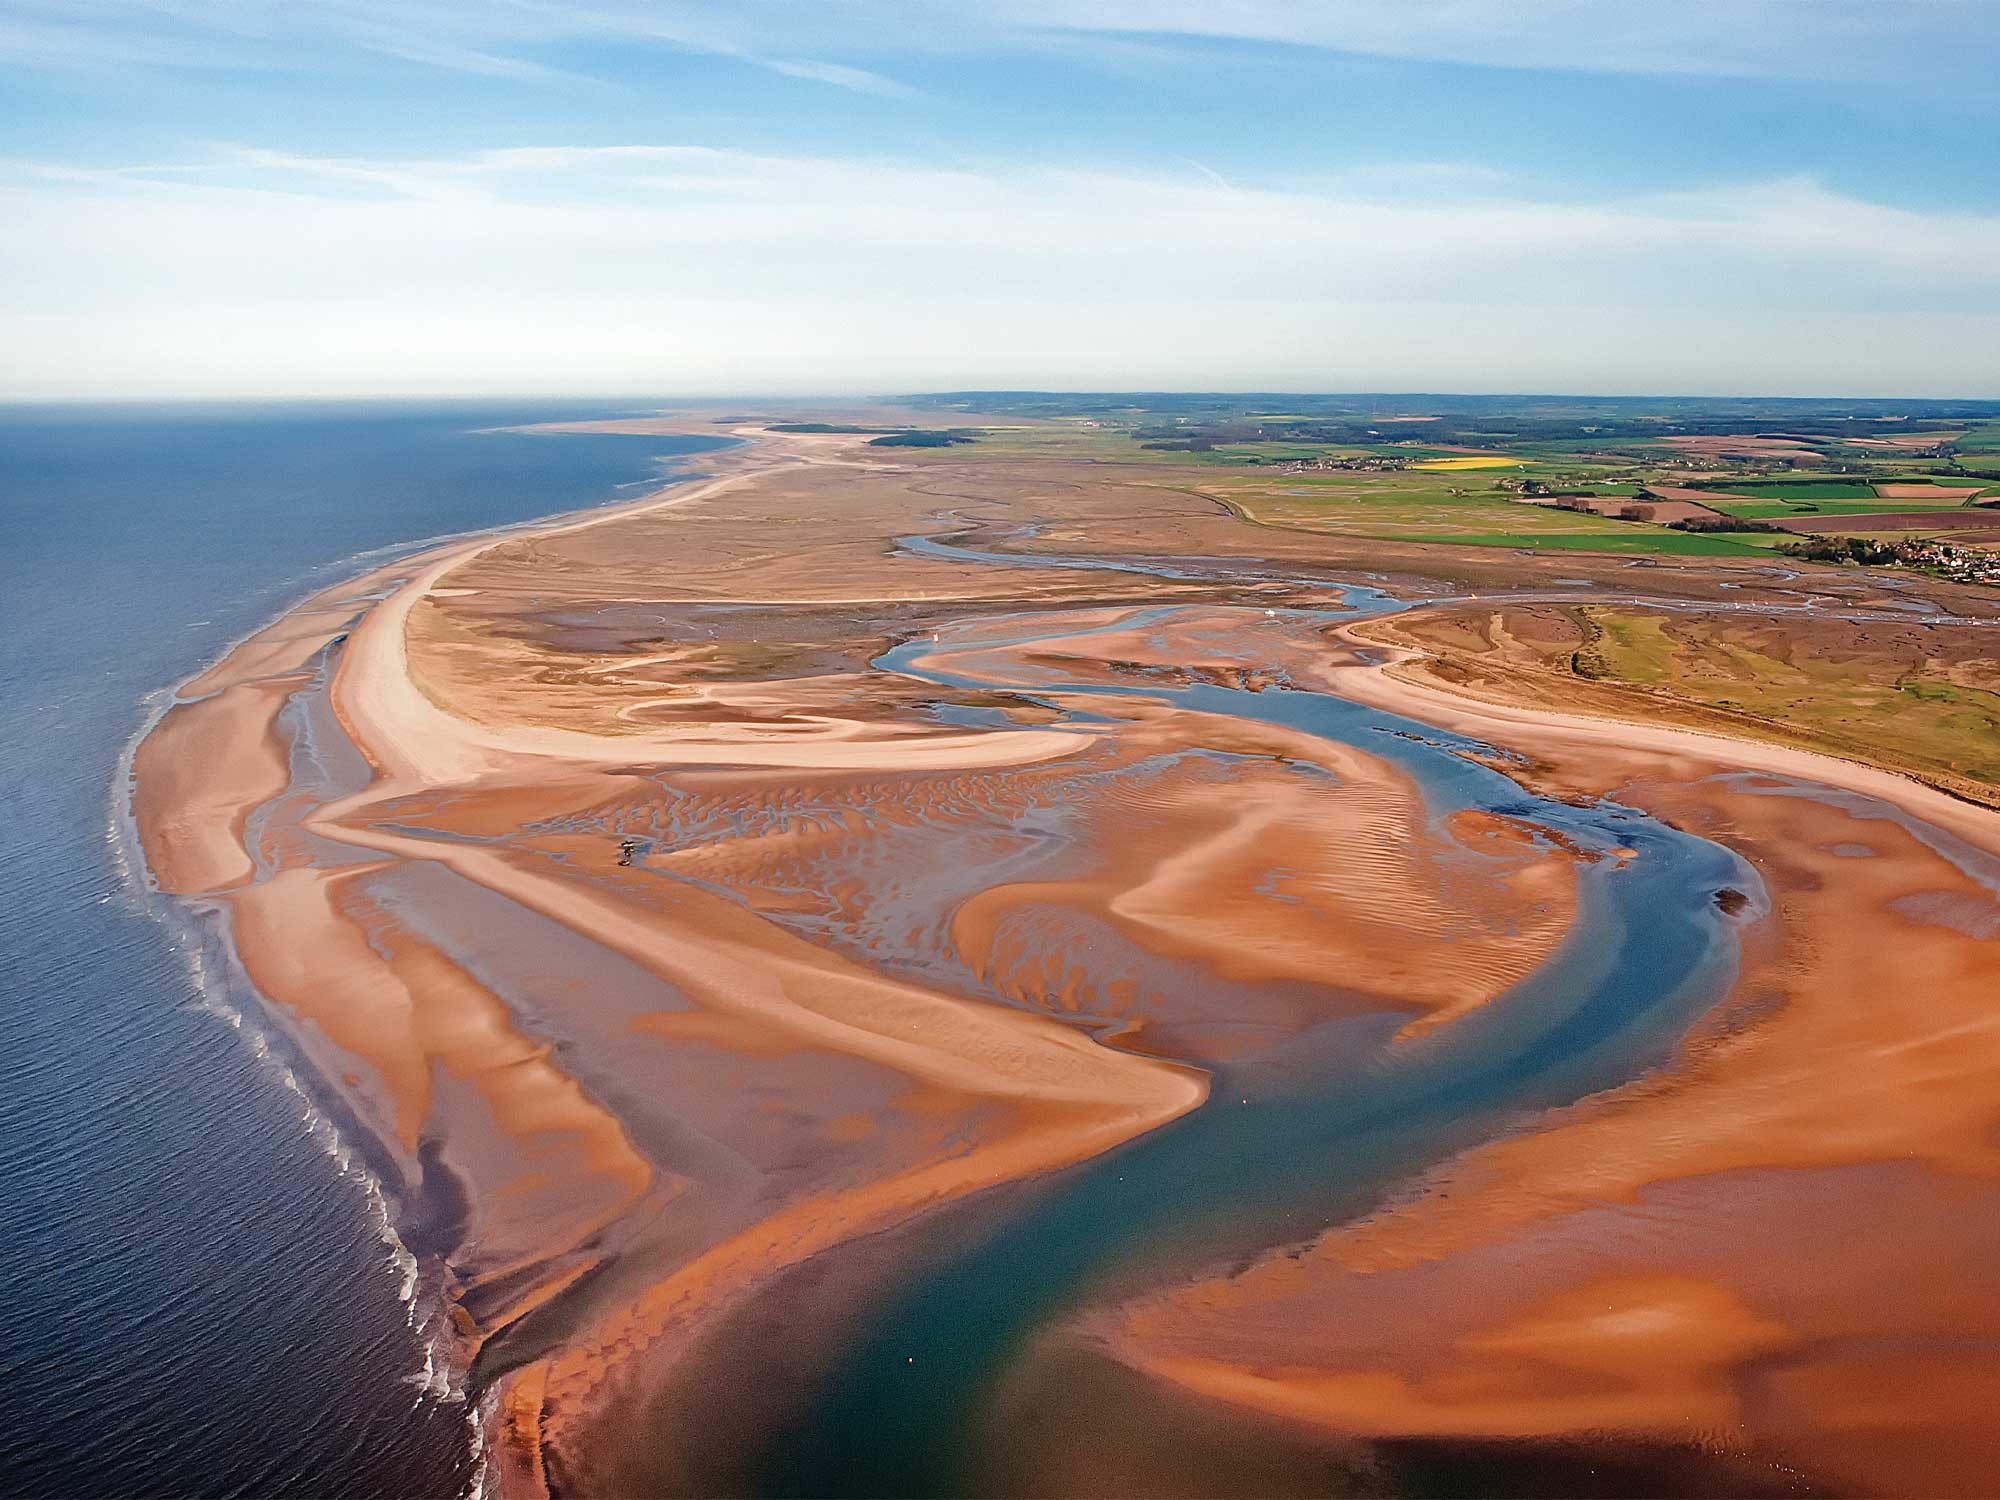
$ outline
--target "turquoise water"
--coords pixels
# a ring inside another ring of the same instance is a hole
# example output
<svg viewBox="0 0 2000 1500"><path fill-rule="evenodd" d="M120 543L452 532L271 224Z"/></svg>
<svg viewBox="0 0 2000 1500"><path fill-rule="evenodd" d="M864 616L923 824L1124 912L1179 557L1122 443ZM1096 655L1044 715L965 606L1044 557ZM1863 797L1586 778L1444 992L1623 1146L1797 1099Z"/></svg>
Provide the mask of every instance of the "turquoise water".
<svg viewBox="0 0 2000 1500"><path fill-rule="evenodd" d="M1417 780L1433 818L1471 808L1534 820L1589 851L1633 850L1585 867L1574 934L1540 970L1481 1010L1417 1042L1389 1045L1400 1018L1327 1024L1243 1083L1222 1067L1207 1105L1171 1125L1052 1180L990 1236L924 1271L870 1320L802 1422L779 1434L764 1462L762 1490L781 1495L948 1495L979 1490L979 1429L1002 1375L1029 1335L1114 1281L1123 1286L1311 1236L1364 1210L1394 1184L1526 1115L1624 1082L1658 1061L1731 980L1735 963L1734 922L1718 910L1717 892L1735 888L1763 904L1756 874L1732 852L1610 803L1581 807L1536 796L1461 751L1488 748L1346 701L1307 691L1047 683L1065 696L1146 693L1201 711L1287 726L1388 757ZM955 688L997 688L980 677L926 669L927 638L892 649L880 664Z"/></svg>
<svg viewBox="0 0 2000 1500"><path fill-rule="evenodd" d="M112 825L123 751L149 715L149 697L181 680L294 600L356 569L372 550L632 496L658 481L662 460L716 448L718 439L513 436L476 430L506 423L616 414L598 407L401 404L0 410L0 1019L0 1406L0 1493L455 1495L474 1474L464 1405L420 1384L425 1354L364 1183L342 1174L254 1033L223 1021L194 979L197 960L220 979L226 960L133 899Z"/></svg>

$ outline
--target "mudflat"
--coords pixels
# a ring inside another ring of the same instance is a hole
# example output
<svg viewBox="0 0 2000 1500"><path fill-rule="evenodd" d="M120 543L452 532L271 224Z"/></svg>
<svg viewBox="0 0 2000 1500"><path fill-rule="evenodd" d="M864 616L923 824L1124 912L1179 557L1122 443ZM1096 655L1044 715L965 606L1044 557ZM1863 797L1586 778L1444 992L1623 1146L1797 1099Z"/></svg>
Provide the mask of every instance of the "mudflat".
<svg viewBox="0 0 2000 1500"><path fill-rule="evenodd" d="M2000 1246L1990 990L2000 926L2000 816L1952 792L1981 774L1768 731L1554 671L1552 610L1770 611L1802 631L1894 630L1913 587L1751 558L1679 558L1645 570L1339 535L1232 503L1190 468L972 450L907 451L748 423L708 478L530 531L455 542L314 598L190 683L136 758L136 818L158 884L224 919L244 971L386 1162L409 1216L427 1220L502 1491L528 1494L878 1489L948 1472L962 1488L1216 1487L1225 1456L1252 1442L1293 1456L1260 1475L1299 1492L1406 1487L1414 1444L1478 1477L1490 1442L1612 1455L1674 1488L1742 1494L1745 1484L1976 1493L2000 1461L1985 1413L2000 1388L2000 1304L1980 1269ZM1992 610L1974 591L1925 580L1932 634L1981 661ZM1117 1435L1090 1456L1025 1422L1085 1367L1092 1420ZM1006 1306L942 1292L990 1246L1049 1272ZM826 1455L893 1448L902 1469L845 1468ZM1894 1235L1843 1235L1838 1220L1896 1224ZM1272 1169L1305 1140L1313 1173Z"/></svg>

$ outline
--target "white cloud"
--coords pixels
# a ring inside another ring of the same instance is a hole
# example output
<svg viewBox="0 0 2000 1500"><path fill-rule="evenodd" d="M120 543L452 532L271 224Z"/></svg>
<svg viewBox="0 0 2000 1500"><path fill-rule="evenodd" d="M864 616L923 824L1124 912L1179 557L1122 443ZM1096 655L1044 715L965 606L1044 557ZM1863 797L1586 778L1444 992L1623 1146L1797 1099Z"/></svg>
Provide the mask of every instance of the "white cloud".
<svg viewBox="0 0 2000 1500"><path fill-rule="evenodd" d="M1249 41L1407 59L1527 69L1922 82L1932 93L1950 83L1992 94L2000 63L2000 6L1989 0L670 0L511 0L505 6L459 0L164 0L11 0L15 18L0 22L0 55L28 63L315 66L338 48L468 71L533 73L546 65L538 55L567 45L615 40L725 56L785 74L871 93L898 93L904 85L855 59L870 56L1093 44L1108 48L1142 39Z"/></svg>
<svg viewBox="0 0 2000 1500"><path fill-rule="evenodd" d="M1389 164L1347 182L1217 183L1190 169L1155 178L1018 165L953 171L895 161L781 157L674 144L507 149L442 160L325 159L239 148L206 162L95 173L0 169L0 389L11 395L513 390L803 391L1021 384L1829 391L1995 394L1988 360L2000 309L2000 218L1893 210L1794 181L1591 203L1541 201L1473 174L1474 193L1456 193L1448 163L1419 163L1403 184Z"/></svg>

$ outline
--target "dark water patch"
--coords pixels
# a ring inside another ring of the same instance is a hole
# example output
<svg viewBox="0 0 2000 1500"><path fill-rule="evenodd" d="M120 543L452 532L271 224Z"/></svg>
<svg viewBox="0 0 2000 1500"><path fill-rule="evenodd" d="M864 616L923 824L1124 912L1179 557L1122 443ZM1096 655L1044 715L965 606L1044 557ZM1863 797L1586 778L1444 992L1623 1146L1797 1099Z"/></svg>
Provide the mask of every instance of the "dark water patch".
<svg viewBox="0 0 2000 1500"><path fill-rule="evenodd" d="M620 499L619 485L656 480L661 459L729 446L729 440L655 438L547 439L469 430L531 420L615 414L598 407L350 403L253 407L0 409L0 779L0 1169L0 1395L11 1418L0 1433L0 1491L34 1494L449 1495L464 1491L474 1472L464 1408L425 1377L431 1352L411 1326L404 1270L376 1221L380 1205L353 1154L246 1016L209 993L232 959L212 928L163 925L129 887L115 800L123 750L148 716L147 697L183 679L294 600L423 539Z"/></svg>
<svg viewBox="0 0 2000 1500"><path fill-rule="evenodd" d="M1105 1495L1174 1497L1178 1500L1266 1500L1279 1496L1384 1497L1398 1495L1394 1473L1366 1443L1316 1431L1247 1409L1207 1399L1139 1373L1089 1348L1062 1344L1030 1352L1021 1369L996 1392L982 1445L995 1493L1023 1496Z"/></svg>

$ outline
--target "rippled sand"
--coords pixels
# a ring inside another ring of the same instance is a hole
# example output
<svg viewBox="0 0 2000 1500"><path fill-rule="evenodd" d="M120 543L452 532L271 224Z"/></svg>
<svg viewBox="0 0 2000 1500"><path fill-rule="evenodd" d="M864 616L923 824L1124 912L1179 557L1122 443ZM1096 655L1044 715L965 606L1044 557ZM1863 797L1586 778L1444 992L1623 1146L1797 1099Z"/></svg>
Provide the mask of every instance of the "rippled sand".
<svg viewBox="0 0 2000 1500"><path fill-rule="evenodd" d="M1050 1379L1082 1379L1128 1448L1175 1454L1176 1401L1197 1402L1206 1459L1088 1459L1054 1436L988 1477L1006 1487L1212 1486L1214 1455L1270 1417L1284 1453L1338 1438L1343 1474L1395 1482L1368 1444L1408 1440L1628 1441L1701 1451L1838 1487L1974 1491L1996 1465L1982 1413L1996 1386L1994 1135L1992 818L1894 777L1781 749L1475 704L1388 674L1315 611L1339 600L1343 566L1320 540L1255 528L1154 470L875 454L822 437L759 440L706 481L526 535L461 542L327 592L190 684L139 753L137 818L156 880L225 921L245 973L376 1142L385 1175L444 1273L463 1358L482 1382L498 1481L519 1492L716 1491L755 1483L757 1447L806 1406L864 1302L919 1271L938 1244L1009 1216L1040 1177L1105 1153L1201 1106L1219 1068L1246 1079L1349 1025L1393 1050L1446 1034L1589 937L1578 901L1590 854L1518 811L1432 812L1422 787L1387 753L1175 700L1169 688L1313 685L1525 753L1514 773L1568 797L1609 795L1744 854L1767 887L1733 989L1660 1072L1538 1118L1440 1167L1360 1221L1306 1204L1284 1244L1098 1299L1043 1335L1011 1398L1034 1410ZM1064 567L1034 553L1180 559L1171 577ZM1016 562L910 553L894 540L915 533L1016 550ZM1324 1488L1327 1469L1290 1461L1256 1472L1282 1488ZM1425 556L1408 592L1440 589L1452 560ZM1696 592L1722 577L1685 569L1668 587ZM880 664L902 642L927 677Z"/></svg>
<svg viewBox="0 0 2000 1500"><path fill-rule="evenodd" d="M1725 842L1754 861L1775 902L1752 936L1733 995L1687 1043L1674 1066L1453 1161L1400 1202L1289 1253L1094 1315L1086 1327L1122 1358L1198 1391L1353 1436L1595 1441L1608 1433L1759 1457L1772 1492L1808 1482L1863 1492L1983 1494L2000 1468L2000 1442L1979 1413L2000 1393L2000 1303L1983 1268L2000 1246L2000 1154L1994 1146L2000 1014L1993 1005L2000 912L2000 825L1990 813L1863 767L1681 731L1539 717L1444 698L1343 664L1329 673L1352 689L1535 754L1539 779L1570 794L1604 794Z"/></svg>

